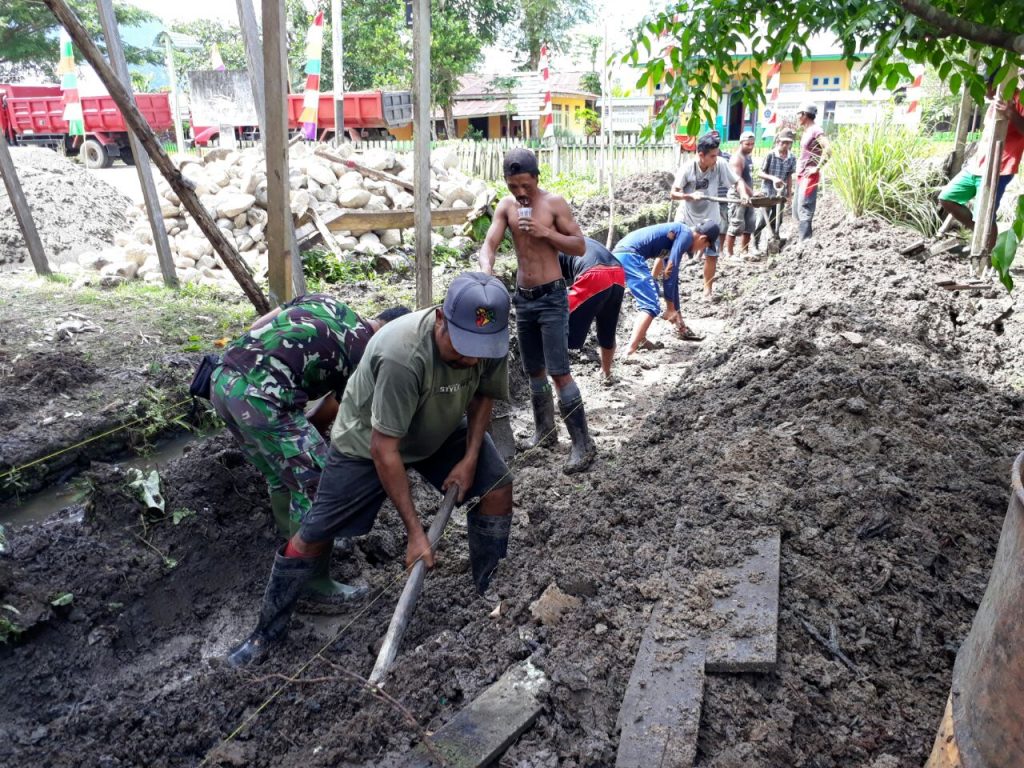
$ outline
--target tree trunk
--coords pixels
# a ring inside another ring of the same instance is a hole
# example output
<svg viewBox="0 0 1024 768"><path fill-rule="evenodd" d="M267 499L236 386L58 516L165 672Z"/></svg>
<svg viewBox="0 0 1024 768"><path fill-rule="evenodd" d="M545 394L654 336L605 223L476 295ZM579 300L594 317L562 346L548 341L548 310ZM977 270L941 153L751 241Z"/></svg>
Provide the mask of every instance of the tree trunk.
<svg viewBox="0 0 1024 768"><path fill-rule="evenodd" d="M457 139L455 121L453 114L453 106L450 101L443 106L443 111L446 137L450 140Z"/></svg>
<svg viewBox="0 0 1024 768"><path fill-rule="evenodd" d="M1017 34L1007 29L975 23L947 13L924 0L899 0L899 4L906 10L947 34L985 45L996 47L1020 54L1024 54L1024 34Z"/></svg>

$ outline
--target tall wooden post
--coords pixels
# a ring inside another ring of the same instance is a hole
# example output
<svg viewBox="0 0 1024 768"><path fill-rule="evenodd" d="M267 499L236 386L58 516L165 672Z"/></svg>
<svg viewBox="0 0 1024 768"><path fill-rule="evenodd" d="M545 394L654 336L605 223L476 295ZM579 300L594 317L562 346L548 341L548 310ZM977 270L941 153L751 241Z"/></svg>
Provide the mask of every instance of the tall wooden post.
<svg viewBox="0 0 1024 768"><path fill-rule="evenodd" d="M418 308L424 308L433 304L432 279L432 256L430 214L430 129L431 125L430 52L431 21L430 16L430 0L415 0L415 8L413 16L413 52L414 86L413 92L414 122L414 217L416 256L416 300Z"/></svg>
<svg viewBox="0 0 1024 768"><path fill-rule="evenodd" d="M614 168L614 141L612 95L612 71L611 66L608 62L609 56L608 48L609 42L609 34L608 23L606 20L603 46L605 83L607 120L606 135L607 148L606 153L607 160L606 165L608 186L609 206L608 232L606 238L606 248L612 248L615 231L614 220L615 213L614 182L615 175Z"/></svg>
<svg viewBox="0 0 1024 768"><path fill-rule="evenodd" d="M51 273L43 247L28 204L21 187L9 149L4 131L0 129L0 172L12 206L36 272L39 276L49 276Z"/></svg>
<svg viewBox="0 0 1024 768"><path fill-rule="evenodd" d="M182 155L185 151L184 135L180 117L180 104L176 70L173 57L173 47L170 34L166 32L163 35L165 50L165 63L168 73L170 91L173 114L173 122L178 153Z"/></svg>
<svg viewBox="0 0 1024 768"><path fill-rule="evenodd" d="M235 0L247 62L247 68L254 99L261 136L265 138L267 122L266 103L264 83L264 56L252 0ZM306 287L300 253L295 235L293 222L289 216L287 224L288 234L291 244L291 251L295 256L291 261L292 281L295 295L300 295L306 292Z"/></svg>
<svg viewBox="0 0 1024 768"><path fill-rule="evenodd" d="M135 133L129 129L129 141L145 204L154 244L165 285L170 288L178 288L178 280L161 209L160 201L155 185L150 164L144 148ZM103 31L110 66L128 93L133 94L127 65L111 0L96 0L99 18Z"/></svg>
<svg viewBox="0 0 1024 768"><path fill-rule="evenodd" d="M332 62L335 130L334 142L337 147L345 141L344 112L343 31L342 0L331 0L332 49Z"/></svg>
<svg viewBox="0 0 1024 768"><path fill-rule="evenodd" d="M974 103L968 87L962 87L963 92L961 98L957 120L952 164L950 170L950 178L954 176L962 169L970 124L973 113ZM978 55L977 51L972 51L969 55L969 61L972 67L977 67Z"/></svg>
<svg viewBox="0 0 1024 768"><path fill-rule="evenodd" d="M267 172L269 220L267 230L271 303L282 304L292 297L290 274L294 257L291 240L288 236L288 226L291 222L288 159L287 117L285 108L287 89L286 36L286 13L284 0L262 0L262 15L264 74L266 101L266 124L263 136Z"/></svg>
<svg viewBox="0 0 1024 768"><path fill-rule="evenodd" d="M67 4L66 0L42 0L62 25L106 87L128 126L137 136L151 159L219 255L257 311L262 314L269 311L269 304L239 256L234 244L229 242L197 197L194 190L171 161L141 114L133 98L107 64L102 54L77 16Z"/></svg>

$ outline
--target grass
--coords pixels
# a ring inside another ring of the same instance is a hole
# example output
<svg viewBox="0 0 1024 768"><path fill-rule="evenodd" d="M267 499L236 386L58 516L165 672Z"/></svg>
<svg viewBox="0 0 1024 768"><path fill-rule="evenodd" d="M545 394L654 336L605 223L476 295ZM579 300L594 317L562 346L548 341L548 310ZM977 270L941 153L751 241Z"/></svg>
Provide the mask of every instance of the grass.
<svg viewBox="0 0 1024 768"><path fill-rule="evenodd" d="M595 176L590 174L568 173L553 174L550 166L543 164L540 171L540 186L547 191L560 195L570 202L584 200L604 193Z"/></svg>
<svg viewBox="0 0 1024 768"><path fill-rule="evenodd" d="M941 181L941 171L932 159L935 155L935 145L926 137L902 127L879 123L843 129L832 143L833 151L826 170L836 192L850 212L857 216L876 216L897 225L909 227L927 236L934 234L940 222L934 195Z"/></svg>

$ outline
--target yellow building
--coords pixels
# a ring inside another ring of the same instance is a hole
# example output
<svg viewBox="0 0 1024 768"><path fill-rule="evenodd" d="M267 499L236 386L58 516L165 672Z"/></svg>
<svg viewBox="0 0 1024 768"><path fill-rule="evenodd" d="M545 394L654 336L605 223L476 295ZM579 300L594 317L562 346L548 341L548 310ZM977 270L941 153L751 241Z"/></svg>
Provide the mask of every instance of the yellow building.
<svg viewBox="0 0 1024 768"><path fill-rule="evenodd" d="M456 95L453 112L457 138L463 138L472 129L485 139L522 138L536 135L536 119L519 119L519 113L526 111L525 106L519 103L523 93L509 87L517 77L513 76L498 78L470 75L462 79L462 87ZM587 91L579 82L585 72L552 72L550 83L552 98L553 121L557 131L577 135L584 135L586 130L585 109L593 110L598 96ZM434 116L438 135L444 135L443 113L435 109Z"/></svg>
<svg viewBox="0 0 1024 768"><path fill-rule="evenodd" d="M806 94L806 101L812 101L824 107L819 116L819 122L829 122L834 112L837 94L830 98L829 92L845 92L844 97L854 88L853 78L834 41L820 39L811 41L811 55L803 59L799 68L795 68L791 59L783 62L780 74L780 91L787 101L802 100L798 94ZM738 54L733 57L736 65L734 77L724 89L718 112L713 126L705 122L704 130L714 128L719 131L725 141L737 141L742 131L751 130L760 136L759 128L763 128L765 104L751 111L743 101L743 81L753 68L750 54ZM660 104L660 97L671 89L662 82L648 85L648 92ZM764 92L768 93L767 64L760 67Z"/></svg>

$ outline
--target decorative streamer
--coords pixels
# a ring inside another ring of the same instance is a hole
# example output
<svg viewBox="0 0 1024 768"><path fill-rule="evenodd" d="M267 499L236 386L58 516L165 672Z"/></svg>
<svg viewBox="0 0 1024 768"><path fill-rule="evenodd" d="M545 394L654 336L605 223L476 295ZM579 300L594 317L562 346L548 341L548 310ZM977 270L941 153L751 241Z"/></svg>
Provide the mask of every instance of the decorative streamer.
<svg viewBox="0 0 1024 768"><path fill-rule="evenodd" d="M317 13L307 35L306 50L307 63L305 71L307 76L303 101L303 108L299 120L302 124L302 134L306 140L315 140L317 133L317 123L320 98L319 87L324 29L323 22L323 11Z"/></svg>
<svg viewBox="0 0 1024 768"><path fill-rule="evenodd" d="M542 139L554 138L554 134L553 117L548 58L548 47L544 43L541 48L539 63L539 68L541 73L543 92L543 106L541 112L541 133Z"/></svg>
<svg viewBox="0 0 1024 768"><path fill-rule="evenodd" d="M782 62L774 62L767 72L769 96L768 103L768 109L770 112L765 128L764 135L773 137L779 126L778 103L780 91L781 72Z"/></svg>
<svg viewBox="0 0 1024 768"><path fill-rule="evenodd" d="M68 124L69 135L76 136L85 136L84 119L79 95L77 71L74 59L72 39L62 27L60 31L60 46L61 54L56 73L61 76L61 83L60 87L63 93L63 99L64 109L62 117Z"/></svg>

